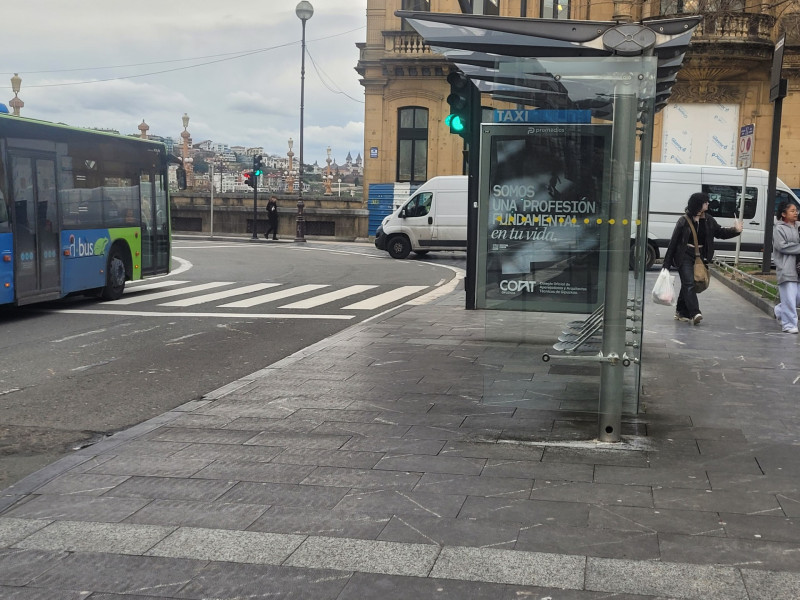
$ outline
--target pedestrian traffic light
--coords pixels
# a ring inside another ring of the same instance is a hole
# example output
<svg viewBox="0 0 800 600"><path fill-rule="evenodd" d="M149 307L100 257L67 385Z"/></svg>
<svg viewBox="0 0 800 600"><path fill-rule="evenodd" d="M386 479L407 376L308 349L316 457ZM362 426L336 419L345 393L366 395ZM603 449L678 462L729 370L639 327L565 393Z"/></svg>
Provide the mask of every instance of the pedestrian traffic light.
<svg viewBox="0 0 800 600"><path fill-rule="evenodd" d="M253 174L257 177L263 174L264 165L263 156L259 154L254 156L253 161Z"/></svg>
<svg viewBox="0 0 800 600"><path fill-rule="evenodd" d="M250 187L255 187L255 178L252 172L244 172L243 174L245 182L246 185Z"/></svg>
<svg viewBox="0 0 800 600"><path fill-rule="evenodd" d="M445 124L450 128L450 132L459 135L467 141L470 135L471 87L472 85L469 79L461 71L453 71L447 76L447 80L450 85L450 93L446 99L450 107L450 113L445 120Z"/></svg>

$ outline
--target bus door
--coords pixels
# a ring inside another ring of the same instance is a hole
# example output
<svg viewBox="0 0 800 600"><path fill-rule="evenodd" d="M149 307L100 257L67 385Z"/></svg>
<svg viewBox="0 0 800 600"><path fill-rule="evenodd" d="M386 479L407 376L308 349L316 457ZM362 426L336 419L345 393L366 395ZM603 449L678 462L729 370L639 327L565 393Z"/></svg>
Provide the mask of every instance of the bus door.
<svg viewBox="0 0 800 600"><path fill-rule="evenodd" d="M169 268L170 248L169 223L169 210L166 190L161 176L145 172L141 172L140 178L141 221L142 225L142 275L167 272Z"/></svg>
<svg viewBox="0 0 800 600"><path fill-rule="evenodd" d="M60 261L55 164L54 157L34 155L11 155L12 198L13 202L12 230L14 241L15 284L17 304L57 298L61 297L60 278Z"/></svg>

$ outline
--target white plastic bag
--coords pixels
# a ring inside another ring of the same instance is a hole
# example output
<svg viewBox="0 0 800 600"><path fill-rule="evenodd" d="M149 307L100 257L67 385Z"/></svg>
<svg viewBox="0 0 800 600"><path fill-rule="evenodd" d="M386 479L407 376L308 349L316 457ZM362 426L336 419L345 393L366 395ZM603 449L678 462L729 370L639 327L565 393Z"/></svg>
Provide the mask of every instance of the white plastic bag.
<svg viewBox="0 0 800 600"><path fill-rule="evenodd" d="M675 276L671 276L668 269L664 268L661 271L655 283L652 293L652 298L655 303L670 306L674 306L677 300L674 288L674 284Z"/></svg>

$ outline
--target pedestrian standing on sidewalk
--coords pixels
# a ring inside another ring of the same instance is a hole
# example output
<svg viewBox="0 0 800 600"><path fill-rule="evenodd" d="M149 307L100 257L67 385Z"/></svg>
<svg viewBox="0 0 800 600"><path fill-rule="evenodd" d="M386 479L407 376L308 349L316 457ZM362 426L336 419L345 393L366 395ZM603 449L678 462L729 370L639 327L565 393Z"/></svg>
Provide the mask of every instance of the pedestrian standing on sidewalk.
<svg viewBox="0 0 800 600"><path fill-rule="evenodd" d="M269 239L269 234L272 233L272 239L277 241L278 216L277 198L273 194L269 199L266 208L268 220L268 224L267 229L264 235L265 239Z"/></svg>
<svg viewBox="0 0 800 600"><path fill-rule="evenodd" d="M776 267L776 271L780 302L774 309L775 315L779 322L784 333L798 334L798 320L797 307L800 302L800 286L798 282L797 261L800 254L800 234L798 230L798 210L796 206L788 201L781 201L776 212L781 216L774 226L772 259Z"/></svg>
<svg viewBox="0 0 800 600"><path fill-rule="evenodd" d="M689 223L690 219L696 231L700 255L707 266L711 262L714 252L714 238L727 239L735 237L742 232L742 223L738 220L734 227L721 227L712 216L707 214L709 199L706 193L694 193L689 198L684 215L678 219L664 258L663 267L668 269L674 266L678 269L681 285L676 307L675 320L690 322L697 326L703 318L700 309L694 282L695 247L693 234Z"/></svg>

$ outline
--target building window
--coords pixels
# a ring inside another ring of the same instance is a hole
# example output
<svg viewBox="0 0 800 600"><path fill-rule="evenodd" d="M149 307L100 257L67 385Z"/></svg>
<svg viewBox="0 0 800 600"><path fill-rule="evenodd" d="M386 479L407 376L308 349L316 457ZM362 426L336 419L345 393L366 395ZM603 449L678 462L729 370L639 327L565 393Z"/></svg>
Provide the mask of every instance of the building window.
<svg viewBox="0 0 800 600"><path fill-rule="evenodd" d="M427 150L428 128L428 110L420 107L405 107L398 110L398 143L397 182L421 183L427 180Z"/></svg>
<svg viewBox="0 0 800 600"><path fill-rule="evenodd" d="M570 18L570 7L569 0L541 0L541 18L548 19L554 19L565 20Z"/></svg>
<svg viewBox="0 0 800 600"><path fill-rule="evenodd" d="M426 12L430 12L430 0L402 0L402 10L409 11ZM401 29L405 31L414 31L414 29L403 19Z"/></svg>
<svg viewBox="0 0 800 600"><path fill-rule="evenodd" d="M485 0L484 5L484 15L499 16L500 14L499 3L500 5L500 0Z"/></svg>

